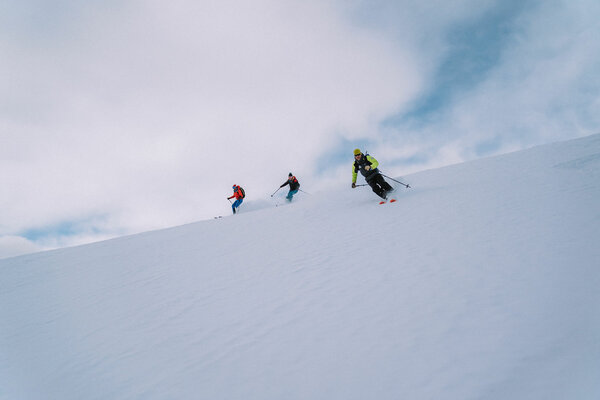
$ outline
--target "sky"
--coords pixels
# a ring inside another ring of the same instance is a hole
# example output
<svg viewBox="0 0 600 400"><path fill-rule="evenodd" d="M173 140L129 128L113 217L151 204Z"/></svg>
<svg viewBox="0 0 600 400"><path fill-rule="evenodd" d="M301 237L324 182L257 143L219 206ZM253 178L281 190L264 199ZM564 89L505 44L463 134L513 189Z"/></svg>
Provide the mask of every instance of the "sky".
<svg viewBox="0 0 600 400"><path fill-rule="evenodd" d="M228 199L233 183L244 186L249 200L267 199L293 171L307 193L338 187L341 196L350 195L352 152L357 146L378 159L385 174L396 176L600 132L600 4L596 1L358 1L169 1L3 1L0 6L0 129L0 257L72 245L197 221L231 213Z"/></svg>

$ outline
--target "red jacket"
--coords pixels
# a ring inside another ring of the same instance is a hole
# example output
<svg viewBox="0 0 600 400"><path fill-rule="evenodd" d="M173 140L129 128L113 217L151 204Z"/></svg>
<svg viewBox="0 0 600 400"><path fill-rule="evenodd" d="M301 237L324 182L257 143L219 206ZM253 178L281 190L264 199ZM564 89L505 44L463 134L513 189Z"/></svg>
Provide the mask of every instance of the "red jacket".
<svg viewBox="0 0 600 400"><path fill-rule="evenodd" d="M230 197L227 198L229 199L236 198L236 200L242 199L244 197L240 186L237 186L235 192L234 190L234 194Z"/></svg>

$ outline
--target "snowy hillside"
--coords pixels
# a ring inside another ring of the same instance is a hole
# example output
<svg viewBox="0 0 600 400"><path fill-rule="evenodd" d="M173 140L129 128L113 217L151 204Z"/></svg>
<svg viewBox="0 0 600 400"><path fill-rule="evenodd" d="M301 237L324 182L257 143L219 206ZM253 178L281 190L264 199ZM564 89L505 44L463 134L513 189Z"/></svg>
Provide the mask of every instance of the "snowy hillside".
<svg viewBox="0 0 600 400"><path fill-rule="evenodd" d="M363 399L505 399L600 399L600 134L585 138L402 177L413 189L399 188L397 203L380 205L368 188L349 188L350 177L336 191L301 197L291 205L242 211L239 215L77 247L0 260L0 399L244 399Z"/></svg>

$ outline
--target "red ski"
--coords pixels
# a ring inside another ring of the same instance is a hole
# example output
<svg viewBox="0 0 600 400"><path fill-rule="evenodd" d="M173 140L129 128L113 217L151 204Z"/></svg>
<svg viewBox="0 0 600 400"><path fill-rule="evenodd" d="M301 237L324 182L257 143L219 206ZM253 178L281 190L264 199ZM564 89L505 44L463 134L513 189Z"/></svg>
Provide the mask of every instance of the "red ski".
<svg viewBox="0 0 600 400"><path fill-rule="evenodd" d="M395 199L390 199L389 202L392 203L398 201ZM384 204L388 201L386 200L382 200L384 201L380 201L379 204L382 205L380 204Z"/></svg>

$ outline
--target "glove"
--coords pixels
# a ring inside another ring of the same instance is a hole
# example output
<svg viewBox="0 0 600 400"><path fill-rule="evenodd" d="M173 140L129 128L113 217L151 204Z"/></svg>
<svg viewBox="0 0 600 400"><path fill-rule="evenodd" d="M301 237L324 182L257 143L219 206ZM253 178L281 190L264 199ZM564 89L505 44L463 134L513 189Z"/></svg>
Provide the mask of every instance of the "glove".
<svg viewBox="0 0 600 400"><path fill-rule="evenodd" d="M367 171L371 170L371 166L370 165L366 165L364 169Z"/></svg>
<svg viewBox="0 0 600 400"><path fill-rule="evenodd" d="M352 188L355 188L356 187L356 183L353 182L352 184Z"/></svg>

